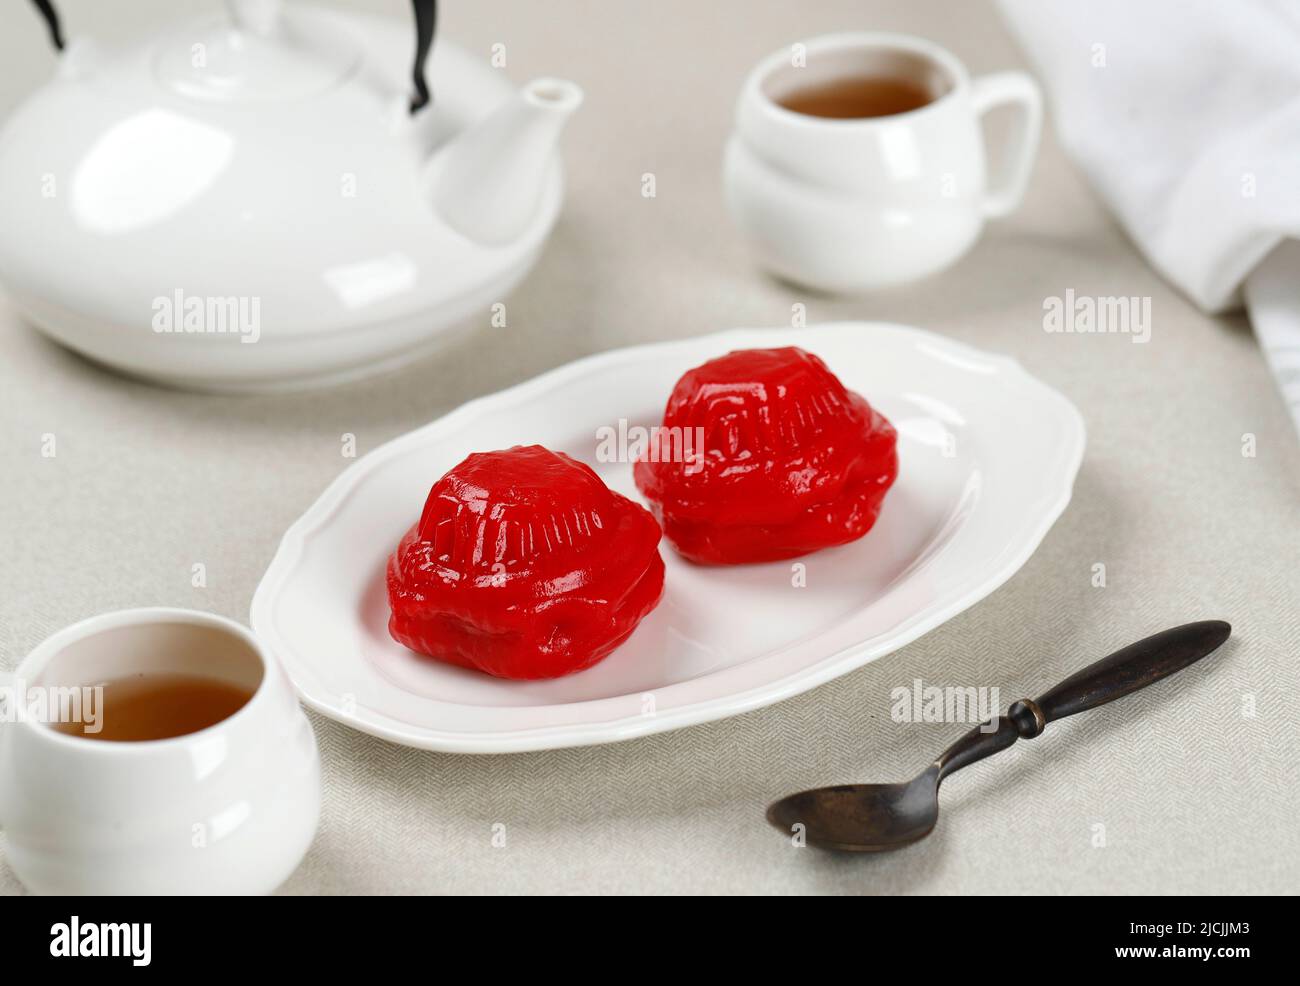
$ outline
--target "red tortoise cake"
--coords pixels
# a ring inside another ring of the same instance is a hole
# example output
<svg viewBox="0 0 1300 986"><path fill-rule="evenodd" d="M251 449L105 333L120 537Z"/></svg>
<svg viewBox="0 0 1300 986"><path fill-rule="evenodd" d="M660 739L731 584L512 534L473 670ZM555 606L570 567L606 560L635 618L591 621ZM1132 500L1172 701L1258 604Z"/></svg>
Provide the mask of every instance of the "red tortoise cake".
<svg viewBox="0 0 1300 986"><path fill-rule="evenodd" d="M686 372L673 388L655 442L633 467L637 486L650 502L669 540L683 557L700 564L734 564L791 558L860 538L871 529L897 473L896 431L864 398L846 389L819 357L795 347L735 351ZM670 441L682 448L681 434L703 435L703 447L694 458L667 454Z"/></svg>
<svg viewBox="0 0 1300 986"><path fill-rule="evenodd" d="M391 635L405 646L436 659L506 678L531 679L556 677L591 667L620 645L657 604L663 592L664 566L657 547L662 532L648 510L609 489L591 468L563 454L535 445L469 455L431 488L420 521L406 534L389 561L387 576Z"/></svg>

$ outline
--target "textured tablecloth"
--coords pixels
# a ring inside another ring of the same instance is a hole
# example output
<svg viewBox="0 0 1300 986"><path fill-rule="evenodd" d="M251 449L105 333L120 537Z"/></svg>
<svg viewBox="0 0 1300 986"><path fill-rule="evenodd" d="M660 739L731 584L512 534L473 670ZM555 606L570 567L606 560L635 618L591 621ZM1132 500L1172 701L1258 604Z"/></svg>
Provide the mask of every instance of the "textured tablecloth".
<svg viewBox="0 0 1300 986"><path fill-rule="evenodd" d="M807 303L810 320L873 318L916 324L1015 358L1075 401L1088 422L1089 445L1072 504L1025 568L987 600L899 652L792 700L733 719L615 745L522 755L462 757L406 750L313 715L325 767L321 830L285 893L496 892L1234 893L1295 891L1300 883L1300 617L1300 449L1245 320L1203 317L1144 264L1048 136L1022 210L993 226L955 269L921 284L853 301L803 295L755 272L723 211L718 174L735 93L746 70L766 52L803 36L844 28L905 30L949 45L977 72L1024 64L985 3L577 2L451 0L443 5L442 35L483 53L504 42L512 78L564 74L585 86L589 99L564 138L570 198L542 262L509 300L510 341L471 339L439 358L374 382L295 396L242 399L183 394L121 379L45 341L0 301L0 666L11 668L43 637L72 621L112 608L156 604L202 608L245 620L253 590L282 533L343 467L339 435L355 433L361 453L466 401L596 350L735 327L788 323L792 303ZM1211 616L1232 621L1235 637L1217 656L1120 704L1051 726L1046 735L960 773L944 786L942 823L928 841L886 858L842 858L792 846L763 822L764 805L790 790L831 782L908 777L965 727L891 720L889 690L913 683L998 686L1004 702L1035 692L1110 650L1168 625ZM1044 332L1044 299L1075 294L1151 298L1152 339ZM10 3L0 13L0 113L50 73L53 61L35 14ZM209 3L62 1L69 30L111 40ZM190 587L192 562L207 565L207 588ZM0 890L22 891L11 870L0 864ZM643 173L657 175L657 197L641 197ZM57 458L41 457L43 434L57 435ZM505 847L492 845L495 824L505 824ZM1105 564L1106 587L1093 585L1096 564ZM373 4L407 17L404 2Z"/></svg>

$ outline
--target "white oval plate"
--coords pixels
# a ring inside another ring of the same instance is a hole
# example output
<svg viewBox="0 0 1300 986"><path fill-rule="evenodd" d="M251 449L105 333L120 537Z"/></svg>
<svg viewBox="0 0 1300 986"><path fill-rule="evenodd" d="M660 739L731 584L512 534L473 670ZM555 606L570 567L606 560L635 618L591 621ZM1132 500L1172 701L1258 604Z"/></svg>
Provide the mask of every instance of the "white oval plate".
<svg viewBox="0 0 1300 986"><path fill-rule="evenodd" d="M522 751L611 742L725 717L789 698L901 647L993 592L1025 562L1068 503L1085 444L1084 424L1074 405L1006 357L993 356L919 329L875 323L840 323L801 329L743 330L599 354L471 403L372 452L345 470L286 534L252 601L251 627L283 663L306 703L329 717L395 742L423 748L470 753ZM638 499L628 462L597 462L598 429L657 425L672 386L683 371L733 349L796 344L821 356L841 379L889 417L899 431L900 473L874 529L858 542L793 561L729 568L699 568L683 561L663 542L667 571L665 598L622 647L592 669L559 680L524 682L503 680L422 658L388 636L385 560L404 532L417 519L433 481L471 452L537 442L590 463L612 488Z"/></svg>

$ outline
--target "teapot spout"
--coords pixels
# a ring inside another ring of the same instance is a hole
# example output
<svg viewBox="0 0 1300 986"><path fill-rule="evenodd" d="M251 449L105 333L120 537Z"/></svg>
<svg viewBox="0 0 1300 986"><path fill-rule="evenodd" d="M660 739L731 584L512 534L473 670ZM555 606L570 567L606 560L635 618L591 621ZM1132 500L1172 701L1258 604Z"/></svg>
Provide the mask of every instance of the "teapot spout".
<svg viewBox="0 0 1300 986"><path fill-rule="evenodd" d="M573 82L544 78L532 81L476 125L457 136L429 162L427 174L435 210L451 226L474 241L499 245L515 238L526 229L536 213L554 148L565 122L583 100L583 90Z"/></svg>

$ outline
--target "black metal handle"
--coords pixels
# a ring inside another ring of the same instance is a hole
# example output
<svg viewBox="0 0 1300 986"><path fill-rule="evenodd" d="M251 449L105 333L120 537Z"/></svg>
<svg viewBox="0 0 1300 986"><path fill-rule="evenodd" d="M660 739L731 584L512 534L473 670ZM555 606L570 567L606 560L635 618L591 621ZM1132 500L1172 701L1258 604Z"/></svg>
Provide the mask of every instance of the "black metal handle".
<svg viewBox="0 0 1300 986"><path fill-rule="evenodd" d="M58 15L51 0L34 0L35 5L45 21L53 44L61 52L64 48L64 40Z"/></svg>
<svg viewBox="0 0 1300 986"><path fill-rule="evenodd" d="M409 105L412 115L431 101L431 94L425 77L425 66L432 47L436 26L437 0L412 0L416 25L416 49L412 77L415 92L412 96ZM32 0L45 21L53 44L61 52L65 46L59 16L51 0Z"/></svg>
<svg viewBox="0 0 1300 986"><path fill-rule="evenodd" d="M1126 647L1090 665L1059 683L1037 700L1025 699L1012 703L1006 716L999 717L994 728L989 728L992 722L976 727L943 752L933 765L939 782L953 772L1010 747L1019 739L1040 736L1047 723L1109 703L1179 671L1217 650L1230 636L1231 626L1223 621L1201 621L1162 631Z"/></svg>
<svg viewBox="0 0 1300 986"><path fill-rule="evenodd" d="M417 39L415 59L412 74L415 92L408 106L412 115L430 102L431 97L425 76L425 65L432 46L436 26L437 0L413 0Z"/></svg>

